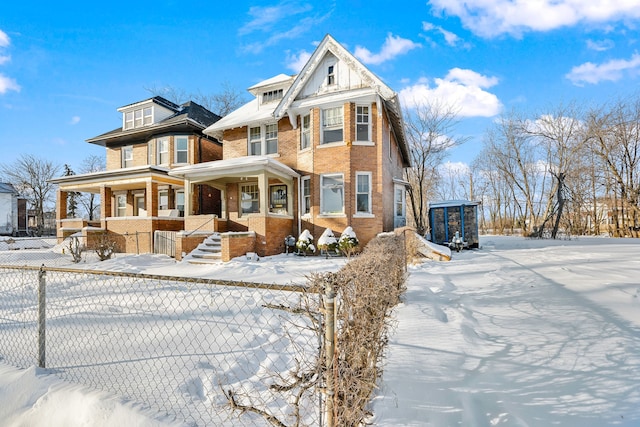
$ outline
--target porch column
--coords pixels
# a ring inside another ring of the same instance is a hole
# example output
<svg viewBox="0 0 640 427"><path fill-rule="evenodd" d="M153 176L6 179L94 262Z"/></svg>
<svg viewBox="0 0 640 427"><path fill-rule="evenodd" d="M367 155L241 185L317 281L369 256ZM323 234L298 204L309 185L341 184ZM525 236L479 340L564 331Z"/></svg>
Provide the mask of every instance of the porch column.
<svg viewBox="0 0 640 427"><path fill-rule="evenodd" d="M295 215L294 214L294 201L296 200L294 197L294 185L293 181L288 181L290 182L286 182L287 190L287 214L291 216Z"/></svg>
<svg viewBox="0 0 640 427"><path fill-rule="evenodd" d="M111 188L103 185L100 188L100 213L101 227L106 230L107 228L107 218L112 216L112 193Z"/></svg>
<svg viewBox="0 0 640 427"><path fill-rule="evenodd" d="M260 202L260 214L263 216L267 216L269 209L269 192L268 179L267 174L263 172L258 177L259 196Z"/></svg>
<svg viewBox="0 0 640 427"><path fill-rule="evenodd" d="M194 214L194 212L192 212L192 186L190 180L185 177L184 182L184 213L185 217Z"/></svg>
<svg viewBox="0 0 640 427"><path fill-rule="evenodd" d="M62 226L60 220L67 218L67 210L68 202L67 204L68 196L68 192L58 189L57 194L56 218L58 227Z"/></svg>
<svg viewBox="0 0 640 427"><path fill-rule="evenodd" d="M150 180L146 184L146 203L147 215L151 217L158 217L158 206L159 202L158 197L158 183Z"/></svg>

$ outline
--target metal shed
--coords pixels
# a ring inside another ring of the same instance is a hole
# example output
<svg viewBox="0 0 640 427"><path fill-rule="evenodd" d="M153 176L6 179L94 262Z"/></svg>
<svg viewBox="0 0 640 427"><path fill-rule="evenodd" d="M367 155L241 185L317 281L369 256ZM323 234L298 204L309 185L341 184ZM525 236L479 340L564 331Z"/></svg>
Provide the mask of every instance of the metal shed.
<svg viewBox="0 0 640 427"><path fill-rule="evenodd" d="M477 211L477 206L481 203L465 200L453 200L431 203L429 205L430 239L433 243L447 245L450 243L456 232L460 232L461 239L466 242L466 247L473 248L479 248L478 216Z"/></svg>

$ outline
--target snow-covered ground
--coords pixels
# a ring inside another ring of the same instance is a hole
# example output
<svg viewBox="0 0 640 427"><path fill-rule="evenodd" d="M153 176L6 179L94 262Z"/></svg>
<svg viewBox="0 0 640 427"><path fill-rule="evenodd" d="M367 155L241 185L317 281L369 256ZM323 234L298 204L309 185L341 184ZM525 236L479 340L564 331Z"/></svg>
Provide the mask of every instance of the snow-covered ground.
<svg viewBox="0 0 640 427"><path fill-rule="evenodd" d="M481 249L454 254L451 262L430 261L409 267L410 275L404 300L395 311L396 329L392 332L383 380L372 407L377 426L640 426L640 239L580 238L566 241L532 240L515 237L482 236ZM173 424L115 396L64 383L39 369L18 370L0 363L0 418L5 426L118 426L123 425L164 426ZM337 270L344 259L305 258L282 255L254 261L239 259L217 266L189 266L159 255L120 256L99 265L89 258L80 266L147 273L274 283L301 282L310 271ZM66 258L42 248L36 258L55 260L57 267L67 263ZM17 251L0 252L0 265L4 256L16 258L31 252Z"/></svg>

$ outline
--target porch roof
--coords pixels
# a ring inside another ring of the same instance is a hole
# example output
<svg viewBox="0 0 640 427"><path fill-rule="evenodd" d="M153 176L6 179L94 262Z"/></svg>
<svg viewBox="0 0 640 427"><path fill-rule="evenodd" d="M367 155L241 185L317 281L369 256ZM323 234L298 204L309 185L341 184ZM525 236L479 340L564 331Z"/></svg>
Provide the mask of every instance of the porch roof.
<svg viewBox="0 0 640 427"><path fill-rule="evenodd" d="M52 184L57 184L62 191L71 191L99 193L102 186L111 187L121 189L131 189L144 187L145 183L150 180L159 183L173 185L183 185L180 179L168 176L169 169L157 166L142 166L138 167L125 168L101 171L83 174L65 176L56 178L49 180Z"/></svg>
<svg viewBox="0 0 640 427"><path fill-rule="evenodd" d="M271 157L265 156L245 156L243 157L207 162L175 168L170 171L169 175L191 180L196 181L214 180L227 177L240 177L250 175L254 175L266 172L287 179L297 178L301 175L288 166Z"/></svg>

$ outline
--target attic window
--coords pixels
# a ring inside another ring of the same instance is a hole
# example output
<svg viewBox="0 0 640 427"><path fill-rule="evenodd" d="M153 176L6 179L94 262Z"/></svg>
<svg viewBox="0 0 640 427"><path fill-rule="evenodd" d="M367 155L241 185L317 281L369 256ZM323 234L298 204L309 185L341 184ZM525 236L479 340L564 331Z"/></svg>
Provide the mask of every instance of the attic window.
<svg viewBox="0 0 640 427"><path fill-rule="evenodd" d="M264 92L263 91L262 98L262 102L263 104L278 100L283 98L283 89L277 89L279 90L275 90Z"/></svg>
<svg viewBox="0 0 640 427"><path fill-rule="evenodd" d="M327 85L334 85L335 83L335 67L334 65L330 65L329 67L328 65L327 76Z"/></svg>
<svg viewBox="0 0 640 427"><path fill-rule="evenodd" d="M152 108L150 107L134 110L124 113L124 129L126 130L140 127L152 124Z"/></svg>

